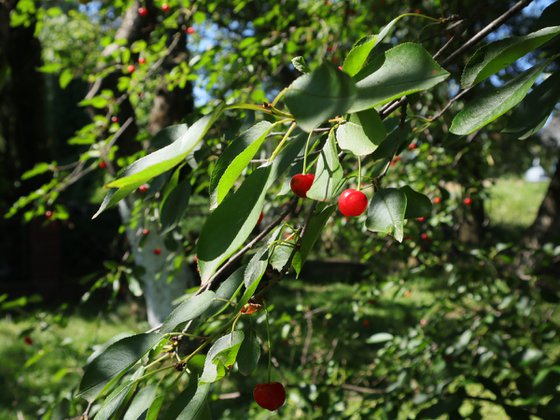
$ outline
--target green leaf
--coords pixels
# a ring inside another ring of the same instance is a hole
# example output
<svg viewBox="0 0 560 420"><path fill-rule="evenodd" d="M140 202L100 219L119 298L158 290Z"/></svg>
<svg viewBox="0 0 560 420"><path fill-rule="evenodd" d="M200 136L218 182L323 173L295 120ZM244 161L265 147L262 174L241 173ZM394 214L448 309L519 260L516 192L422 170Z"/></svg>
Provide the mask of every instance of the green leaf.
<svg viewBox="0 0 560 420"><path fill-rule="evenodd" d="M366 225L367 229L384 234L394 236L397 241L402 242L403 236L404 218L407 201L405 193L401 190L393 188L387 188L376 192L369 206Z"/></svg>
<svg viewBox="0 0 560 420"><path fill-rule="evenodd" d="M335 205L319 204L313 213L306 227L301 240L300 255L301 259L300 270L316 242L319 239L328 220L337 207ZM299 277L299 271L297 273Z"/></svg>
<svg viewBox="0 0 560 420"><path fill-rule="evenodd" d="M356 97L356 91L354 83L349 76L330 63L324 63L311 73L301 76L290 85L284 97L284 101L300 127L308 132L316 128L328 119L345 113L350 107Z"/></svg>
<svg viewBox="0 0 560 420"><path fill-rule="evenodd" d="M104 390L109 383L117 380L153 347L158 342L162 339L163 334L159 333L144 333L127 337L112 344L89 364L85 367L85 372L80 384L78 396L82 397L91 402Z"/></svg>
<svg viewBox="0 0 560 420"><path fill-rule="evenodd" d="M521 37L512 37L489 44L477 50L467 63L462 75L461 82L462 87L466 88L476 84L486 79L514 62L528 53L539 47L560 34L560 26L548 27Z"/></svg>
<svg viewBox="0 0 560 420"><path fill-rule="evenodd" d="M432 208L432 203L430 199L425 195L415 191L409 186L405 186L399 189L406 195L406 210L404 218L409 219L430 215Z"/></svg>
<svg viewBox="0 0 560 420"><path fill-rule="evenodd" d="M211 178L210 185L212 209L221 203L226 195L230 192L236 181L255 155L268 135L275 126L267 121L263 121L258 123L240 135L224 152L220 157L217 162Z"/></svg>
<svg viewBox="0 0 560 420"><path fill-rule="evenodd" d="M257 250L247 265L244 272L244 284L246 289L249 289L254 282L260 280L264 274L268 265L268 244Z"/></svg>
<svg viewBox="0 0 560 420"><path fill-rule="evenodd" d="M230 302L237 294L240 290L244 277L244 267L241 267L236 270L222 283L220 285L216 291L215 301L211 303L206 312L207 316L216 316L218 315L230 307Z"/></svg>
<svg viewBox="0 0 560 420"><path fill-rule="evenodd" d="M341 184L343 177L343 170L340 164L338 157L334 131L331 131L325 144L318 158L314 181L307 193L308 198L321 201L326 201L333 198Z"/></svg>
<svg viewBox="0 0 560 420"><path fill-rule="evenodd" d="M254 371L257 366L261 353L261 347L258 338L253 329L249 327L246 330L245 337L239 351L237 361L239 372L243 375L248 376Z"/></svg>
<svg viewBox="0 0 560 420"><path fill-rule="evenodd" d="M301 56L297 56L292 59L291 62L295 69L304 74L308 73L311 71L305 59Z"/></svg>
<svg viewBox="0 0 560 420"><path fill-rule="evenodd" d="M352 77L361 70L365 64L371 52L391 31L396 23L402 18L412 14L403 14L392 20L381 30L379 34L365 36L356 42L346 57L343 64L343 70Z"/></svg>
<svg viewBox="0 0 560 420"><path fill-rule="evenodd" d="M263 207L267 191L280 175L287 170L304 147L307 136L303 133L292 139L271 165L262 166L258 168L246 178L241 186L233 193L227 196L223 201L207 218L201 232L197 247L197 251L199 266L203 283L208 280L218 267L240 247L250 235L256 225Z"/></svg>
<svg viewBox="0 0 560 420"><path fill-rule="evenodd" d="M546 65L544 64L535 67L521 74L506 84L499 88L488 91L464 106L464 109L455 116L449 131L457 135L466 135L474 132L493 121L521 102Z"/></svg>
<svg viewBox="0 0 560 420"><path fill-rule="evenodd" d="M108 184L108 187L115 188L122 188L134 184L142 183L146 182L152 178L165 172L174 167L185 159L188 155L194 151L210 127L220 115L222 113L224 106L220 105L211 113L203 117L187 129L181 136L177 138L170 144L136 161L126 168L120 178Z"/></svg>
<svg viewBox="0 0 560 420"><path fill-rule="evenodd" d="M393 335L389 333L383 332L379 333L374 334L368 338L367 338L365 342L369 344L376 344L385 342L389 341L393 339Z"/></svg>
<svg viewBox="0 0 560 420"><path fill-rule="evenodd" d="M93 420L106 420L110 419L113 415L121 406L124 403L127 396L135 383L132 381L128 381L115 389L103 402L100 409L95 416Z"/></svg>
<svg viewBox="0 0 560 420"><path fill-rule="evenodd" d="M150 384L141 389L134 398L131 403L122 420L136 420L142 417L149 410L157 396L157 385Z"/></svg>
<svg viewBox="0 0 560 420"><path fill-rule="evenodd" d="M336 131L336 139L340 148L351 152L357 156L364 156L373 153L385 138L387 134L385 127L378 113L374 110L370 109L355 114L351 114L348 122L340 125Z"/></svg>
<svg viewBox="0 0 560 420"><path fill-rule="evenodd" d="M205 405L210 389L210 383L199 383L195 393L190 400L185 400L189 402L186 406L179 414L176 418L176 420L195 420L200 419L204 411Z"/></svg>
<svg viewBox="0 0 560 420"><path fill-rule="evenodd" d="M215 298L215 291L207 290L200 294L192 296L180 304L171 312L162 325L159 332L166 333L174 331L177 326L198 317L207 310L209 306Z"/></svg>
<svg viewBox="0 0 560 420"><path fill-rule="evenodd" d="M48 171L53 169L56 165L55 161L50 163L44 162L41 163L38 163L31 169L23 173L21 177L22 180L26 180L44 173Z"/></svg>
<svg viewBox="0 0 560 420"><path fill-rule="evenodd" d="M238 352L244 339L244 332L237 330L216 340L208 352L205 362L203 372L199 379L199 383L212 383L220 379L225 376L231 366L235 363Z"/></svg>
<svg viewBox="0 0 560 420"><path fill-rule="evenodd" d="M518 138L524 140L539 131L545 124L560 98L560 72L556 72L551 75L543 82L531 91L514 111L509 119L507 127L502 132L514 135Z"/></svg>
<svg viewBox="0 0 560 420"><path fill-rule="evenodd" d="M409 123L405 123L404 127L398 124L392 129L387 137L372 154L371 157L374 161L381 159L387 160L389 163L395 155L403 148L411 132L411 127Z"/></svg>
<svg viewBox="0 0 560 420"><path fill-rule="evenodd" d="M97 218L103 211L116 205L119 201L123 199L135 190L145 182L141 181L134 184L129 185L125 187L117 189L110 189L106 196L104 197L103 201L100 206L96 213L92 216L92 220L93 219Z"/></svg>
<svg viewBox="0 0 560 420"><path fill-rule="evenodd" d="M187 209L191 193L191 181L187 176L166 194L164 193L160 208L160 221L162 228L162 233L168 233L180 222Z"/></svg>
<svg viewBox="0 0 560 420"><path fill-rule="evenodd" d="M59 77L59 84L62 89L65 89L72 80L73 79L73 75L71 70L67 68L65 68L61 73Z"/></svg>
<svg viewBox="0 0 560 420"><path fill-rule="evenodd" d="M449 75L431 56L420 44L410 43L405 43L397 46L376 57L354 77L357 90L357 97L348 112L357 112L380 105L409 94L429 89L446 79Z"/></svg>
<svg viewBox="0 0 560 420"><path fill-rule="evenodd" d="M159 413L164 400L164 399L163 395L159 395L153 402L150 406L147 412L145 420L157 420L159 417Z"/></svg>

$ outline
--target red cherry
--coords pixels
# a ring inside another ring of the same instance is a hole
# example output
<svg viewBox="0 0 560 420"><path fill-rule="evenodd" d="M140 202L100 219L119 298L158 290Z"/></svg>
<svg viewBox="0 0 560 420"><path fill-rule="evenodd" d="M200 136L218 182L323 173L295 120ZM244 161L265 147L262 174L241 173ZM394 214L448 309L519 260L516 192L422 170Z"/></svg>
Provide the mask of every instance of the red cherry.
<svg viewBox="0 0 560 420"><path fill-rule="evenodd" d="M311 187L313 183L314 179L314 175L309 173L307 174L297 174L293 176L290 182L290 186L295 195L299 197L305 198L307 192Z"/></svg>
<svg viewBox="0 0 560 420"><path fill-rule="evenodd" d="M166 13L169 12L170 8L170 6L166 3L164 3L163 5L162 3L161 10Z"/></svg>
<svg viewBox="0 0 560 420"><path fill-rule="evenodd" d="M111 118L111 122L116 123L120 122L119 121L119 118L116 116L112 116Z"/></svg>
<svg viewBox="0 0 560 420"><path fill-rule="evenodd" d="M147 8L143 7L139 7L141 8L138 8L138 14L143 17L147 16L148 15L148 11Z"/></svg>
<svg viewBox="0 0 560 420"><path fill-rule="evenodd" d="M439 204L441 202L441 198L439 197L434 197L432 201L433 201L434 204Z"/></svg>
<svg viewBox="0 0 560 420"><path fill-rule="evenodd" d="M44 214L47 219L53 218L51 217L54 215L53 211L49 210L45 211L45 214Z"/></svg>
<svg viewBox="0 0 560 420"><path fill-rule="evenodd" d="M144 193L148 192L149 186L148 184L144 184L138 187L139 192Z"/></svg>
<svg viewBox="0 0 560 420"><path fill-rule="evenodd" d="M146 228L145 227L142 231L142 234L145 236L149 234L150 232L150 230Z"/></svg>
<svg viewBox="0 0 560 420"><path fill-rule="evenodd" d="M338 66L338 70L341 71L343 71L343 67L342 66Z"/></svg>
<svg viewBox="0 0 560 420"><path fill-rule="evenodd" d="M424 217L418 217L416 220L420 222L423 222L427 219Z"/></svg>
<svg viewBox="0 0 560 420"><path fill-rule="evenodd" d="M23 340L26 345L31 346L33 343L33 341L31 337L27 336L25 336Z"/></svg>
<svg viewBox="0 0 560 420"><path fill-rule="evenodd" d="M370 324L370 323L368 319L363 319L362 321L362 325L364 328L368 328Z"/></svg>
<svg viewBox="0 0 560 420"><path fill-rule="evenodd" d="M131 65L128 65L127 69L128 73L132 74L133 73L135 72L136 68L134 65L130 64Z"/></svg>
<svg viewBox="0 0 560 420"><path fill-rule="evenodd" d="M146 59L144 57L140 57L138 60L138 63L142 65L146 63Z"/></svg>
<svg viewBox="0 0 560 420"><path fill-rule="evenodd" d="M104 169L106 168L106 164L105 161L100 161L99 163L99 167L100 169Z"/></svg>
<svg viewBox="0 0 560 420"><path fill-rule="evenodd" d="M271 411L277 410L279 408L284 404L286 395L285 390L283 385L277 382L257 384L254 389L253 394L255 402L260 406Z"/></svg>
<svg viewBox="0 0 560 420"><path fill-rule="evenodd" d="M470 197L466 197L463 201L464 204L468 206L470 206L472 203L472 199Z"/></svg>
<svg viewBox="0 0 560 420"><path fill-rule="evenodd" d="M411 143L408 145L408 149L412 151L413 150L414 150L419 146L415 143Z"/></svg>
<svg viewBox="0 0 560 420"><path fill-rule="evenodd" d="M427 233L422 233L421 235L421 239L425 241L426 241L430 238L429 237Z"/></svg>
<svg viewBox="0 0 560 420"><path fill-rule="evenodd" d="M341 213L346 216L358 216L362 214L366 209L368 205L368 201L366 196L363 192L353 189L347 189L340 194L338 201L338 206Z"/></svg>
<svg viewBox="0 0 560 420"><path fill-rule="evenodd" d="M161 249L159 248L155 248L153 251L154 254L156 255L160 255L161 253Z"/></svg>
<svg viewBox="0 0 560 420"><path fill-rule="evenodd" d="M259 218L257 222L257 225L260 225L264 217L264 212L263 214L262 210L259 216Z"/></svg>
<svg viewBox="0 0 560 420"><path fill-rule="evenodd" d="M196 31L196 29L194 27L190 26L186 28L185 32L190 35L194 34Z"/></svg>

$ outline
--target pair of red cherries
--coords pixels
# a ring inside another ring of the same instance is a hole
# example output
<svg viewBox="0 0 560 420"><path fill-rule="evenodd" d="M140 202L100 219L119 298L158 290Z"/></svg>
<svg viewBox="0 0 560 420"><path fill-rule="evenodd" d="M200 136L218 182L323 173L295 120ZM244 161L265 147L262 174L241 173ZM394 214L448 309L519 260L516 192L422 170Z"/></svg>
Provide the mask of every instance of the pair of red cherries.
<svg viewBox="0 0 560 420"><path fill-rule="evenodd" d="M366 210L368 203L366 195L361 191L354 189L345 189L340 195L338 201L338 207L340 211L344 216L351 217L359 216ZM314 180L314 174L295 174L290 181L290 186L293 192L299 197L305 198Z"/></svg>

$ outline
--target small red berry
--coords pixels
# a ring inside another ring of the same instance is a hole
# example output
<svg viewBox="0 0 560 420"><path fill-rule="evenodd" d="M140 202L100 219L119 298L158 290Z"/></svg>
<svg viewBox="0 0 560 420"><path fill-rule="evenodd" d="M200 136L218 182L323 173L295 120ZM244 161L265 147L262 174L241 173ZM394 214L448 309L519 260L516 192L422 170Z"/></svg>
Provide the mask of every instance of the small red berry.
<svg viewBox="0 0 560 420"><path fill-rule="evenodd" d="M127 69L128 73L132 74L133 73L135 72L136 68L134 65L130 64L131 65L128 65Z"/></svg>
<svg viewBox="0 0 560 420"><path fill-rule="evenodd" d="M408 145L408 149L412 151L413 150L414 150L418 147L417 143L411 143Z"/></svg>
<svg viewBox="0 0 560 420"><path fill-rule="evenodd" d="M146 63L146 59L143 57L139 57L138 62L138 63L142 65Z"/></svg>
<svg viewBox="0 0 560 420"><path fill-rule="evenodd" d="M116 123L120 122L119 121L119 118L116 116L112 116L111 118L111 122Z"/></svg>
<svg viewBox="0 0 560 420"><path fill-rule="evenodd" d="M470 206L472 203L472 199L470 197L466 197L465 199L464 197L463 203L468 206Z"/></svg>
<svg viewBox="0 0 560 420"><path fill-rule="evenodd" d="M138 14L143 17L147 16L148 14L148 9L144 7L140 7L139 9L138 7Z"/></svg>
<svg viewBox="0 0 560 420"><path fill-rule="evenodd" d="M430 238L429 237L427 233L422 233L421 235L421 239L425 241L426 241Z"/></svg>
<svg viewBox="0 0 560 420"><path fill-rule="evenodd" d="M260 406L271 411L277 410L279 408L284 404L286 396L285 390L283 385L277 382L257 384L254 389L253 394L255 402Z"/></svg>
<svg viewBox="0 0 560 420"><path fill-rule="evenodd" d="M99 164L99 168L101 169L105 169L106 167L106 162L104 161L100 161Z"/></svg>
<svg viewBox="0 0 560 420"><path fill-rule="evenodd" d="M169 12L170 8L169 4L165 3L163 5L162 3L161 10L166 13Z"/></svg>
<svg viewBox="0 0 560 420"><path fill-rule="evenodd" d="M290 182L290 186L295 195L299 197L305 198L308 191L311 187L313 183L314 179L314 175L309 173L307 174L297 174L292 177Z"/></svg>
<svg viewBox="0 0 560 420"><path fill-rule="evenodd" d="M358 216L362 214L366 209L368 205L368 201L366 196L363 192L353 189L347 189L340 194L338 201L338 206L341 213L346 216Z"/></svg>
<svg viewBox="0 0 560 420"><path fill-rule="evenodd" d="M423 222L427 219L424 217L418 217L416 220L420 222Z"/></svg>
<svg viewBox="0 0 560 420"><path fill-rule="evenodd" d="M144 184L138 187L139 192L144 193L148 192L149 186L148 184Z"/></svg>
<svg viewBox="0 0 560 420"><path fill-rule="evenodd" d="M161 249L159 248L155 248L153 251L154 254L156 255L160 255L161 253Z"/></svg>
<svg viewBox="0 0 560 420"><path fill-rule="evenodd" d="M343 71L343 67L342 66L338 66L338 70L341 71Z"/></svg>
<svg viewBox="0 0 560 420"><path fill-rule="evenodd" d="M47 219L53 218L51 217L54 215L53 211L49 210L45 211L45 214L44 214Z"/></svg>
<svg viewBox="0 0 560 420"><path fill-rule="evenodd" d="M194 27L190 26L186 28L185 32L190 35L194 34L196 31L196 29Z"/></svg>
<svg viewBox="0 0 560 420"><path fill-rule="evenodd" d="M441 198L439 197L434 197L432 201L433 201L434 204L439 204L441 202Z"/></svg>
<svg viewBox="0 0 560 420"><path fill-rule="evenodd" d="M150 233L150 230L146 228L145 227L142 231L142 235L146 236L147 235Z"/></svg>
<svg viewBox="0 0 560 420"><path fill-rule="evenodd" d="M29 346L31 346L33 343L33 341L31 337L27 336L25 336L24 339L24 343Z"/></svg>
<svg viewBox="0 0 560 420"><path fill-rule="evenodd" d="M258 219L257 224L258 225L260 225L264 217L264 214L261 210L261 212Z"/></svg>
<svg viewBox="0 0 560 420"><path fill-rule="evenodd" d="M370 324L370 323L368 319L363 319L362 321L362 325L364 328L368 328Z"/></svg>

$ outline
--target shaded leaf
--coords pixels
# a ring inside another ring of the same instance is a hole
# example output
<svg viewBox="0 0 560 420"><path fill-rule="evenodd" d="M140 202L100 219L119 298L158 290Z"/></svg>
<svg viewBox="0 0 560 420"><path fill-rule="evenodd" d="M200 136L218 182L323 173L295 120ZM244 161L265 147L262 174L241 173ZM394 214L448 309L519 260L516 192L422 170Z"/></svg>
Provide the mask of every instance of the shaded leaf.
<svg viewBox="0 0 560 420"><path fill-rule="evenodd" d="M310 252L317 240L321 237L324 227L332 214L336 210L336 205L319 204L311 216L301 239L300 255L301 262L299 268L300 270L296 270L298 276L300 271Z"/></svg>
<svg viewBox="0 0 560 420"><path fill-rule="evenodd" d="M159 332L166 333L174 331L177 326L181 324L196 318L206 311L215 298L215 291L207 290L200 294L192 296L180 304L171 312L162 325Z"/></svg>
<svg viewBox="0 0 560 420"><path fill-rule="evenodd" d="M336 131L336 139L340 148L344 150L348 150L357 156L364 156L373 153L385 138L387 134L385 127L378 113L374 109L369 109L358 113L352 114L347 122L339 126Z"/></svg>
<svg viewBox="0 0 560 420"><path fill-rule="evenodd" d="M252 328L245 329L245 337L241 345L237 359L238 368L240 373L246 376L250 375L256 367L260 358L261 352L261 347L257 336Z"/></svg>
<svg viewBox="0 0 560 420"><path fill-rule="evenodd" d="M132 388L135 383L131 381L128 381L115 389L103 402L100 409L95 416L93 420L106 420L110 419L117 410L121 407Z"/></svg>
<svg viewBox="0 0 560 420"><path fill-rule="evenodd" d="M372 231L394 236L397 241L402 242L403 236L404 218L407 201L405 193L398 189L392 188L388 188L377 191L374 195L368 209L366 228Z"/></svg>
<svg viewBox="0 0 560 420"><path fill-rule="evenodd" d="M196 420L200 418L204 412L205 407L207 398L210 390L210 384L200 383L200 381L197 388L192 398L188 401L187 399L188 403L185 407L179 414L176 418L178 420Z"/></svg>
<svg viewBox="0 0 560 420"><path fill-rule="evenodd" d="M141 388L132 401L130 405L123 418L123 420L136 420L140 418L147 413L157 396L157 386L152 384L151 384Z"/></svg>
<svg viewBox="0 0 560 420"><path fill-rule="evenodd" d="M244 338L244 332L237 330L216 340L208 352L205 362L203 372L199 379L199 383L211 383L223 378L234 363Z"/></svg>
<svg viewBox="0 0 560 420"><path fill-rule="evenodd" d="M190 178L186 177L173 188L169 192L163 196L160 208L160 221L162 228L162 233L167 233L177 226L183 217L187 209L191 193L191 182Z"/></svg>
<svg viewBox="0 0 560 420"><path fill-rule="evenodd" d="M425 195L415 191L409 186L403 186L400 190L404 192L406 196L406 206L405 219L410 219L430 215L432 208L432 203L430 199Z"/></svg>
<svg viewBox="0 0 560 420"><path fill-rule="evenodd" d="M318 159L316 168L314 181L306 196L311 199L322 201L330 200L334 196L341 184L343 177L343 170L340 164L338 157L334 132L331 131Z"/></svg>

